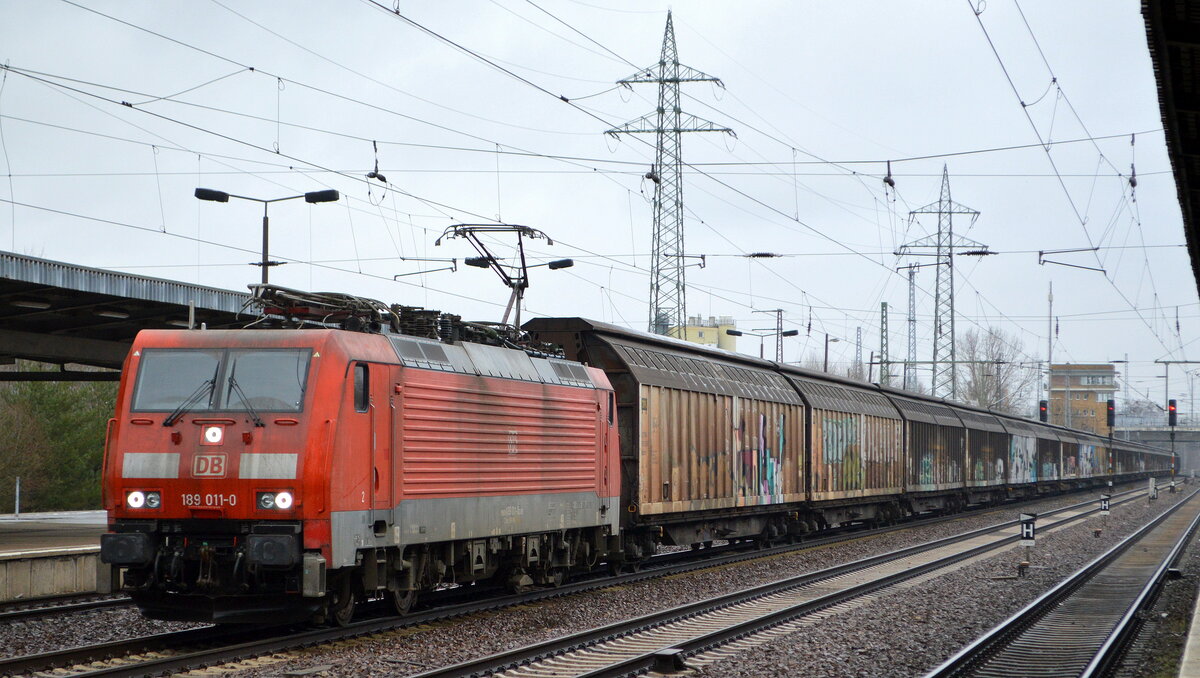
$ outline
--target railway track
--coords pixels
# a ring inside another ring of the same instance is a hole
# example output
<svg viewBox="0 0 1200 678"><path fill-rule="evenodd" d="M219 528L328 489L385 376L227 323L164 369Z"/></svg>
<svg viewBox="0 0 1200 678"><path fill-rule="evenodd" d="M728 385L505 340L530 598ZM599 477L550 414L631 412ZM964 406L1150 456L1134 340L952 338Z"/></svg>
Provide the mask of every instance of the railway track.
<svg viewBox="0 0 1200 678"><path fill-rule="evenodd" d="M221 627L210 627L29 656L0 660L0 675L28 674L57 668L55 675L112 676L133 676L179 672L274 653L392 631L404 627L551 598L803 550L939 522L950 521L963 514L907 522L896 526L840 534L806 541L801 544L757 550L738 549L736 545L701 550L709 557L697 561L695 552L669 553L653 558L639 571L608 577L589 578L554 588L478 600L479 587L464 587L439 592L424 602L433 609L419 610L404 617L366 618L346 628L234 627L233 632ZM1042 514L1084 512L1097 504L1093 499ZM1129 490L1114 496L1114 504L1142 495L1141 490ZM997 509L1009 513L1020 504L1016 503ZM373 606L367 605L361 611L370 615ZM1014 522L1003 523L999 529L1011 528ZM996 525L983 531L998 529Z"/></svg>
<svg viewBox="0 0 1200 678"><path fill-rule="evenodd" d="M6 604L0 607L0 624L38 619L63 614L129 606L133 604L127 596L107 596L94 594L71 595L42 598Z"/></svg>
<svg viewBox="0 0 1200 678"><path fill-rule="evenodd" d="M1115 667L1127 645L1136 635L1139 613L1151 606L1166 576L1200 526L1199 498L1194 495L1125 539L931 672L926 678L974 677L993 678L1051 676L1102 676Z"/></svg>
<svg viewBox="0 0 1200 678"><path fill-rule="evenodd" d="M878 595L890 587L914 581L965 561L987 555L1020 539L1009 524L983 529L668 610L449 667L418 674L419 678L444 678L491 675L512 678L584 676L588 678L633 675L652 670L667 672L682 669L686 659L693 667L706 665L836 612L840 608ZM1060 519L1041 528L1048 531L1081 520L1099 509L1076 505L1041 514L1043 518L1055 515ZM1137 496L1125 498L1122 502L1137 500Z"/></svg>

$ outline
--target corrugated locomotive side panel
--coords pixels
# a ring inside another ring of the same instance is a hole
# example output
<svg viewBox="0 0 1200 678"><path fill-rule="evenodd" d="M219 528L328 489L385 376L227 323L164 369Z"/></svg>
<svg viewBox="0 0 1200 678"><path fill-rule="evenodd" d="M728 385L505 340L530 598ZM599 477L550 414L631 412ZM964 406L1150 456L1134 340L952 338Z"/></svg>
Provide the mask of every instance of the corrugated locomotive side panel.
<svg viewBox="0 0 1200 678"><path fill-rule="evenodd" d="M641 385L639 457L640 478L646 479L639 486L638 502L641 515L652 515L799 501L803 500L803 406L645 384Z"/></svg>
<svg viewBox="0 0 1200 678"><path fill-rule="evenodd" d="M928 491L950 489L962 486L965 448L965 432L963 428L930 424L917 421L909 421L909 464L907 490L912 491Z"/></svg>
<svg viewBox="0 0 1200 678"><path fill-rule="evenodd" d="M600 444L597 433L598 392L587 389L407 368L401 370L403 417L400 427L400 495L407 499L583 492L600 492L601 480L596 461Z"/></svg>
<svg viewBox="0 0 1200 678"><path fill-rule="evenodd" d="M966 485L975 487L1001 485L1008 480L1007 468L1009 459L1010 443L1008 434L992 431L972 430L968 430L968 464Z"/></svg>
<svg viewBox="0 0 1200 678"><path fill-rule="evenodd" d="M820 409L814 409L812 413L812 439L809 462L812 500L819 501L900 493L903 488L904 469L901 420L877 416Z"/></svg>

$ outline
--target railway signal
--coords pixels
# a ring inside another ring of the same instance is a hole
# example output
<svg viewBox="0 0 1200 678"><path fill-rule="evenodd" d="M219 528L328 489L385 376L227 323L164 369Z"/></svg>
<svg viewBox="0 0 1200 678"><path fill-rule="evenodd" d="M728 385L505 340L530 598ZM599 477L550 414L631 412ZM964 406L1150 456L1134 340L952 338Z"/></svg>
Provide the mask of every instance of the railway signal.
<svg viewBox="0 0 1200 678"><path fill-rule="evenodd" d="M1115 424L1115 400L1107 400L1107 426L1111 429Z"/></svg>
<svg viewBox="0 0 1200 678"><path fill-rule="evenodd" d="M1048 422L1048 400L1039 400L1039 420L1042 422Z"/></svg>
<svg viewBox="0 0 1200 678"><path fill-rule="evenodd" d="M1168 425L1172 427L1177 426L1178 415L1177 410L1177 401L1171 398L1168 402Z"/></svg>

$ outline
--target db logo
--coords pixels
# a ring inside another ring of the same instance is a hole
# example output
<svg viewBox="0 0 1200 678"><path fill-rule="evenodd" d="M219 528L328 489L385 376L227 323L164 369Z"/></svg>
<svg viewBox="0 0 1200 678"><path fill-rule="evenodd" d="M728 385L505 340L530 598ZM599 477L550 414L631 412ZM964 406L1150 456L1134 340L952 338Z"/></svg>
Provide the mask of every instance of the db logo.
<svg viewBox="0 0 1200 678"><path fill-rule="evenodd" d="M226 455L196 455L194 458L192 472L193 477L224 477L226 472Z"/></svg>

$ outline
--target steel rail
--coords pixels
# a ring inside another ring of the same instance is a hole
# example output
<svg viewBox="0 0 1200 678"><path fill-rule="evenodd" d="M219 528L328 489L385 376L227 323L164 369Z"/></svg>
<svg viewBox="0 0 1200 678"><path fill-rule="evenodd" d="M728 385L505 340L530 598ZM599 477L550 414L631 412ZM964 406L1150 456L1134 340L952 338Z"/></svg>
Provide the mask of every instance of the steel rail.
<svg viewBox="0 0 1200 678"><path fill-rule="evenodd" d="M1184 506L1195 499L1197 491L1124 539L973 642L927 674L924 678L945 678L971 675L991 659L1082 589L1094 578ZM1153 589L1174 560L1178 558L1190 537L1200 523L1200 514L1198 514L1145 585L1139 591L1116 625L1103 632L1105 639L1086 666L1087 673L1071 675L1096 675L1096 670L1108 667L1121 648L1120 641L1126 637L1137 614L1137 607L1152 600ZM1113 636L1119 632L1122 637Z"/></svg>
<svg viewBox="0 0 1200 678"><path fill-rule="evenodd" d="M203 628L163 633L142 637L29 655L0 659L0 675L28 675L58 667L74 665L129 654L164 650L184 644L205 643L219 641L222 637L231 635L231 630L217 627L203 627Z"/></svg>
<svg viewBox="0 0 1200 678"><path fill-rule="evenodd" d="M1010 528L1021 521L1008 521L1003 523L856 561L714 598L684 605L560 638L417 674L412 678L455 678L496 674L532 663L664 625L798 588L829 580L914 555ZM576 674L590 678L628 675L651 670L664 650L673 650L684 657L848 600L1001 547L1019 540L1021 535L1014 534L967 550L805 602L762 615L751 620L697 636L693 639L617 661L603 668ZM1078 509L1096 502L1087 502L1042 513L1046 516ZM1098 506L1064 519L1062 524L1083 518L1098 511ZM1132 501L1138 497L1130 497L1120 503Z"/></svg>
<svg viewBox="0 0 1200 678"><path fill-rule="evenodd" d="M1080 678L1087 678L1104 675L1113 667L1124 650L1133 639L1139 626L1139 614L1153 605L1171 568L1177 563L1200 525L1200 512L1191 523L1127 610L1095 656L1085 669Z"/></svg>
<svg viewBox="0 0 1200 678"><path fill-rule="evenodd" d="M125 607L133 604L129 597L124 597L97 599L72 602L78 596L64 599L60 602L51 600L33 600L27 601L27 605L22 607L11 606L10 609L0 609L0 624L17 621L22 621L71 613L116 607Z"/></svg>

